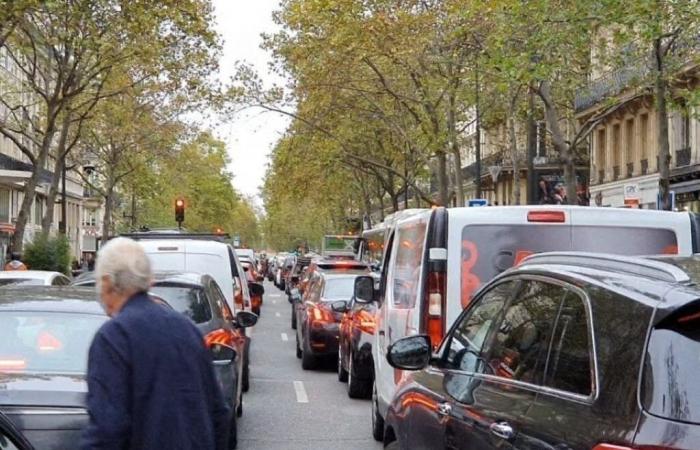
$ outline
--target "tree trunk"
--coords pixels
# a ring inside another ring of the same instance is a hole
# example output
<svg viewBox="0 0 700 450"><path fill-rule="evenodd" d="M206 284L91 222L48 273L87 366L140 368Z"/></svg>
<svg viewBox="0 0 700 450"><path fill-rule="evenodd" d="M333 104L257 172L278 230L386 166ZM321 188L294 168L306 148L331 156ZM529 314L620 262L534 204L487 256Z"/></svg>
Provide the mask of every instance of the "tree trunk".
<svg viewBox="0 0 700 450"><path fill-rule="evenodd" d="M450 142L451 152L454 157L455 165L456 202L458 206L465 206L465 198L461 166L462 166L458 138L455 113L456 107L456 95L454 91L452 91L449 97L448 118L448 130Z"/></svg>
<svg viewBox="0 0 700 450"><path fill-rule="evenodd" d="M439 196L438 203L442 206L447 206L448 200L448 186L449 182L448 180L446 155L444 151L437 152L437 159L438 163L437 172L439 191Z"/></svg>
<svg viewBox="0 0 700 450"><path fill-rule="evenodd" d="M512 160L513 172L513 205L521 205L520 172L520 165L515 124L516 122L515 106L513 101L511 105L511 109L508 122L509 128L510 151Z"/></svg>
<svg viewBox="0 0 700 450"><path fill-rule="evenodd" d="M112 220L114 197L114 189L113 185L107 187L107 192L105 196L105 202L103 220L102 239L104 243L111 235L112 224Z"/></svg>
<svg viewBox="0 0 700 450"><path fill-rule="evenodd" d="M384 213L385 208L383 192L377 196L378 198L379 205L380 209L380 221L383 222L385 217L385 211Z"/></svg>
<svg viewBox="0 0 700 450"><path fill-rule="evenodd" d="M658 153L659 187L659 193L661 200L660 208L664 210L671 210L673 206L671 201L670 190L670 165L671 159L669 139L668 118L667 101L666 97L667 91L667 83L664 78L663 55L662 40L659 38L654 41L654 52L656 64L655 83L655 98L657 109L657 121L658 133L657 137Z"/></svg>
<svg viewBox="0 0 700 450"><path fill-rule="evenodd" d="M55 201L58 194L59 183L61 179L63 168L65 164L65 159L57 159L54 171L52 175L52 180L46 200L46 208L44 216L42 219L42 234L47 235L49 234L52 223L53 224L55 205Z"/></svg>

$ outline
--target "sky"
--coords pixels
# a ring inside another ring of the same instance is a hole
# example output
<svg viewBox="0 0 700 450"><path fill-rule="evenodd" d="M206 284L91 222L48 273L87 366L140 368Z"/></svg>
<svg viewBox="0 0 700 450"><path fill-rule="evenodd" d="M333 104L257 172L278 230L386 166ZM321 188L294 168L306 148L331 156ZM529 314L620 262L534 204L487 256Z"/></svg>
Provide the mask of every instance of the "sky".
<svg viewBox="0 0 700 450"><path fill-rule="evenodd" d="M271 59L270 54L259 47L262 41L261 33L272 33L278 29L272 19L272 12L278 8L280 0L213 0L217 22L216 28L223 40L223 55L220 61L220 76L222 82L228 82L233 73L236 61L244 61L254 66L264 82L271 84L282 81L275 75L269 72L268 65ZM231 161L229 169L234 175L233 185L244 195L256 197L256 204L260 206L259 188L263 183L269 154L274 145L287 128L288 119L282 116L257 110L248 110L231 117L216 129L216 134L225 141Z"/></svg>

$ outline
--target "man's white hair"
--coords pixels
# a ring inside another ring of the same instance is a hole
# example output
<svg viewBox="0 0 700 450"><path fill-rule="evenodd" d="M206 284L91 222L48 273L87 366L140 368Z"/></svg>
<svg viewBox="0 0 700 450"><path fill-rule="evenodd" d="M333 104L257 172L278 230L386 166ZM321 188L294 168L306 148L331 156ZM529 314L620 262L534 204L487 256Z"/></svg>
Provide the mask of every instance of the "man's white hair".
<svg viewBox="0 0 700 450"><path fill-rule="evenodd" d="M99 291L102 278L107 275L111 280L116 291L120 293L141 292L149 290L153 276L150 261L143 248L139 243L131 239L120 237L111 240L98 251L95 272L98 290Z"/></svg>

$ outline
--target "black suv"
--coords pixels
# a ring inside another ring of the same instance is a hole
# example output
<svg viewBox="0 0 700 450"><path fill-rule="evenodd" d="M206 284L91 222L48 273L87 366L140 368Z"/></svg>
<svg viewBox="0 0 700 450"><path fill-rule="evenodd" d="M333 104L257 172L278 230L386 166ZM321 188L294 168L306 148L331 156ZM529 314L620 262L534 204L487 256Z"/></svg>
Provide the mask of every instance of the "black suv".
<svg viewBox="0 0 700 450"><path fill-rule="evenodd" d="M644 449L690 450L700 448L700 285L700 256L637 258L579 253L546 253L529 257L519 267L509 270L485 286L456 321L436 352L432 353L429 337L418 335L397 340L389 349L388 360L393 367L414 372L397 372L403 379L386 416L385 443L389 448L619 450Z"/></svg>

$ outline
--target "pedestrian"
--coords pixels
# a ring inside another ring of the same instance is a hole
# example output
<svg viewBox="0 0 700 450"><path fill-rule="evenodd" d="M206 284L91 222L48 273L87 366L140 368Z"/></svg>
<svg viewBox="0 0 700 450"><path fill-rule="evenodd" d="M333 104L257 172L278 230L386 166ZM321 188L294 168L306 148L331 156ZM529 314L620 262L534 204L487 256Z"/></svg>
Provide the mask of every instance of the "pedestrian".
<svg viewBox="0 0 700 450"><path fill-rule="evenodd" d="M17 252L12 252L10 260L4 267L4 271L24 271L28 270L25 264L21 260L21 254Z"/></svg>
<svg viewBox="0 0 700 450"><path fill-rule="evenodd" d="M84 432L81 448L85 450L102 449L177 450L223 450L227 447L231 418L214 374L212 359L197 328L184 316L169 308L164 308L150 299L147 293L153 278L149 260L140 244L127 238L117 238L110 241L99 251L96 264L97 291L103 308L111 318L97 332L89 349L87 378L89 423Z"/></svg>

